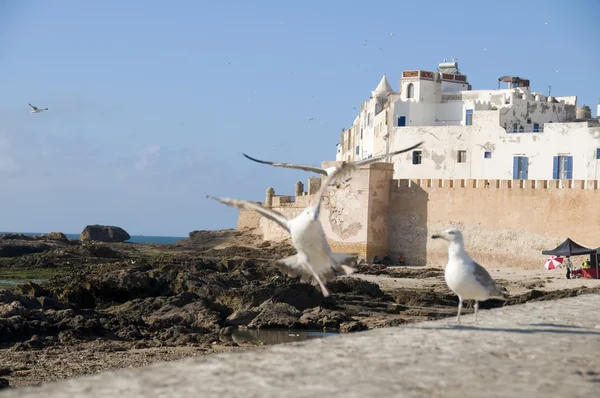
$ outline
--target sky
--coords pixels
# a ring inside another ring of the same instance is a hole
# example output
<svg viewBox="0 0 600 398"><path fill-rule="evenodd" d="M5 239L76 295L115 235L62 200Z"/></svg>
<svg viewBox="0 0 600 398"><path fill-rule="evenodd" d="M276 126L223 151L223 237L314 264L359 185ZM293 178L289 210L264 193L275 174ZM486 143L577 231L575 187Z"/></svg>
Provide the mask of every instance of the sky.
<svg viewBox="0 0 600 398"><path fill-rule="evenodd" d="M341 129L350 127L362 102L367 100L385 72L392 87L397 91L402 69L436 70L441 60L455 58L474 89L496 89L498 76L514 75L531 79L532 90L555 95L578 95L578 105L589 104L594 114L600 95L599 71L600 3L596 0L553 1L376 1L234 1L152 0L54 1L6 0L0 4L0 231L80 233L87 224L119 225L133 235L186 236L192 230L234 228L239 211L205 198L209 195L263 201L266 187L273 186L277 194L293 194L295 181L306 183L309 173L253 163L242 156L242 152L262 159L319 165L324 160L334 160ZM28 103L50 110L32 115Z"/></svg>

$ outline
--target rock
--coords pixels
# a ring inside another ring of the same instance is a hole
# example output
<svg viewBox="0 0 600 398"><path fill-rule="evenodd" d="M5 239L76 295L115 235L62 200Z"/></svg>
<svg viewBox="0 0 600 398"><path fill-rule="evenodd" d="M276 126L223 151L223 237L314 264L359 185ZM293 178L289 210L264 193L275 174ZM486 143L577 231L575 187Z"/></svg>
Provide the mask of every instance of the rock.
<svg viewBox="0 0 600 398"><path fill-rule="evenodd" d="M172 294L171 281L169 277L160 271L149 267L142 266L140 267L132 267L121 270L113 271L97 277L90 281L90 290L97 301L125 303L124 302L138 298L162 296L168 296Z"/></svg>
<svg viewBox="0 0 600 398"><path fill-rule="evenodd" d="M286 303L291 305L297 309L303 311L308 308L311 308L323 305L326 300L319 289L312 285L307 283L295 283L282 287L275 292L273 296L273 301Z"/></svg>
<svg viewBox="0 0 600 398"><path fill-rule="evenodd" d="M67 243L69 242L69 240L65 234L61 232L52 232L48 234L47 239L52 240L54 240Z"/></svg>
<svg viewBox="0 0 600 398"><path fill-rule="evenodd" d="M49 310L47 309L56 310L63 310L68 308L70 306L67 304L52 298L44 296L37 298L40 303L43 310Z"/></svg>
<svg viewBox="0 0 600 398"><path fill-rule="evenodd" d="M341 323L353 320L349 316L341 312L322 308L321 307L317 307L305 311L299 319L299 323L306 328L311 329L338 329Z"/></svg>
<svg viewBox="0 0 600 398"><path fill-rule="evenodd" d="M360 322L361 321L348 321L350 322L345 322L341 323L339 329L340 333L346 333L360 331L369 329L368 328L368 327Z"/></svg>
<svg viewBox="0 0 600 398"><path fill-rule="evenodd" d="M344 277L340 278L337 278L331 282L328 285L332 293L347 293L351 292L354 294L363 294L367 295L371 297L383 297L384 294L376 283L369 282L358 278Z"/></svg>
<svg viewBox="0 0 600 398"><path fill-rule="evenodd" d="M27 315L29 311L18 301L14 301L9 304L0 304L0 318L8 318L19 315L19 316L23 316Z"/></svg>
<svg viewBox="0 0 600 398"><path fill-rule="evenodd" d="M18 287L18 291L25 295L31 297L35 297L48 296L51 294L48 290L33 282L30 281L23 284Z"/></svg>
<svg viewBox="0 0 600 398"><path fill-rule="evenodd" d="M301 312L289 304L283 303L267 302L258 307L262 310L257 317L253 319L251 323L247 326L250 328L291 328L297 325Z"/></svg>
<svg viewBox="0 0 600 398"><path fill-rule="evenodd" d="M2 378L0 378L0 390L5 388L9 388L10 387L8 379Z"/></svg>
<svg viewBox="0 0 600 398"><path fill-rule="evenodd" d="M115 226L109 226L99 225L90 225L86 226L80 235L80 239L82 242L89 241L112 242L122 242L126 241L130 239L130 235L126 231L119 227Z"/></svg>
<svg viewBox="0 0 600 398"><path fill-rule="evenodd" d="M203 332L210 331L217 332L220 328L219 324L220 318L219 313L210 309L207 302L193 293L185 292L167 299L163 307L149 316L145 317L145 321L154 329L166 329L176 326L181 326Z"/></svg>
<svg viewBox="0 0 600 398"><path fill-rule="evenodd" d="M236 311L234 312L226 318L225 325L239 326L242 325L247 325L259 314L255 311L251 310L242 310L240 311Z"/></svg>
<svg viewBox="0 0 600 398"><path fill-rule="evenodd" d="M12 373L12 369L11 369L7 367L0 367L0 376L4 376L9 375Z"/></svg>

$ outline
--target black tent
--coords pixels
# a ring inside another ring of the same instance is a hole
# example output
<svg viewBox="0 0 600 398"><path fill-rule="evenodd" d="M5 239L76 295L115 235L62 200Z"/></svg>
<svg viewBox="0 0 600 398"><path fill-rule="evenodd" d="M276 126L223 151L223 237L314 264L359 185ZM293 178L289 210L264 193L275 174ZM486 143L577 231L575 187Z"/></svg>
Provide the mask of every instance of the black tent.
<svg viewBox="0 0 600 398"><path fill-rule="evenodd" d="M589 249L582 246L573 241L569 237L566 240L553 250L543 250L541 254L548 255L562 256L565 257L583 255L589 255L592 260L592 268L595 264L597 279L600 275L599 270L599 260L600 248L596 249Z"/></svg>
<svg viewBox="0 0 600 398"><path fill-rule="evenodd" d="M584 255L593 254L597 253L596 249L592 249L586 248L580 245L573 241L569 237L566 240L553 250L543 250L541 254L548 255L563 256L563 257Z"/></svg>

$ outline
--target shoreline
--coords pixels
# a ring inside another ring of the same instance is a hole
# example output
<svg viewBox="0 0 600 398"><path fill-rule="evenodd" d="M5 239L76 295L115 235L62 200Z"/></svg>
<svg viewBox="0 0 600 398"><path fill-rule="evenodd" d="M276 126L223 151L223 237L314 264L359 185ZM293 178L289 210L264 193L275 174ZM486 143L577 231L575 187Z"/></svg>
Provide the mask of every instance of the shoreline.
<svg viewBox="0 0 600 398"><path fill-rule="evenodd" d="M294 335L317 330L345 333L438 319L455 317L458 300L445 285L442 268L359 264L357 274L338 278L329 284L333 296L325 299L314 286L283 276L272 264L273 260L285 257L295 251L285 242L264 242L257 236L231 230L204 231L175 245L102 243L35 241L44 251L25 254L0 261L0 270L62 270L40 284L26 284L10 291L0 290L0 376L16 387L130 367L236 350L245 350L273 342L284 342L296 338L273 330L287 330ZM532 301L549 300L600 291L600 280L566 279L562 271L530 270L507 267L489 269L490 273L510 295L509 306ZM503 306L502 302L490 300L479 305L482 310ZM472 303L465 303L464 315L472 312ZM15 246L27 248L26 242L11 242Z"/></svg>

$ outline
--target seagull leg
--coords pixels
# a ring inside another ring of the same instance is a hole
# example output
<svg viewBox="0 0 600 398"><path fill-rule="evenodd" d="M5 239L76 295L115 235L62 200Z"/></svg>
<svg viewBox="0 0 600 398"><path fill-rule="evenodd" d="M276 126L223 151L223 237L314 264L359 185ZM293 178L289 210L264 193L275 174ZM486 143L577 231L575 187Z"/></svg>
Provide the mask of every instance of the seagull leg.
<svg viewBox="0 0 600 398"><path fill-rule="evenodd" d="M479 303L476 299L475 301L474 308L475 318L475 322L474 322L476 325L477 321L477 314Z"/></svg>
<svg viewBox="0 0 600 398"><path fill-rule="evenodd" d="M458 312L457 317L457 323L460 324L460 317L463 304L463 300L462 297L459 296Z"/></svg>

